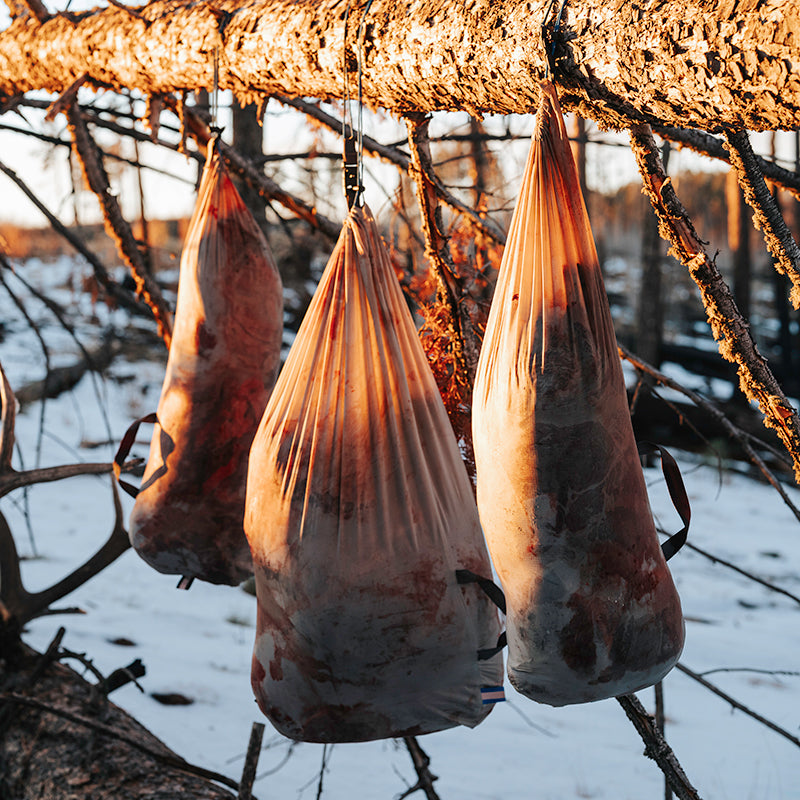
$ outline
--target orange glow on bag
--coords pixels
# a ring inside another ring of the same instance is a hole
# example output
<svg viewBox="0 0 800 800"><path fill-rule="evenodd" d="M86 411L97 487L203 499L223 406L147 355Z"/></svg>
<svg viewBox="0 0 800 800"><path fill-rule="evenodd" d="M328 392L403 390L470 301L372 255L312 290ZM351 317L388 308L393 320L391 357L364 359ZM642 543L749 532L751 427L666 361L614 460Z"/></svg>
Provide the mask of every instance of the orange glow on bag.
<svg viewBox="0 0 800 800"><path fill-rule="evenodd" d="M243 527L247 461L250 446L279 368L283 325L281 280L262 232L239 196L211 140L196 205L182 253L174 331L147 465L130 521L130 538L139 555L159 571L224 584L238 584L252 572L252 563Z"/></svg>
<svg viewBox="0 0 800 800"><path fill-rule="evenodd" d="M496 646L499 630L498 612L476 584L458 585L456 569L490 577L491 570L472 492L450 424L375 221L367 208L352 209L279 378L251 449L244 525L253 553L258 604L258 619L251 680L260 707L281 733L298 740L321 742L361 741L426 733L462 724L474 727L487 715L502 689L482 699L481 688L502 684L502 658L498 653L479 662L477 650Z"/></svg>
<svg viewBox="0 0 800 800"><path fill-rule="evenodd" d="M657 538L633 433L612 321L593 240L555 89L544 84L535 132L496 287L474 386L473 430L478 480L478 506L492 557L505 591L508 608L508 673L515 688L532 699L554 705L592 701L635 691L660 680L676 662L683 646L684 630L680 601Z"/></svg>

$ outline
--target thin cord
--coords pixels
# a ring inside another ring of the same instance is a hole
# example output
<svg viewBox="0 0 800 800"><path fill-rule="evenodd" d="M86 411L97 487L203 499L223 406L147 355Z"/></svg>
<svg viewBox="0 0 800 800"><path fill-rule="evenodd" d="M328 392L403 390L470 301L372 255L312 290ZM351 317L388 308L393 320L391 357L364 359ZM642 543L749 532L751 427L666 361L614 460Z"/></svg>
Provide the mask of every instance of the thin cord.
<svg viewBox="0 0 800 800"><path fill-rule="evenodd" d="M219 107L219 47L217 44L214 51L213 72L213 83L210 112L211 114L211 128L218 130L218 124L217 126Z"/></svg>
<svg viewBox="0 0 800 800"><path fill-rule="evenodd" d="M362 85L363 67L363 51L365 27L365 22L371 7L373 0L368 0L363 11L358 31L357 46L357 50L358 109L357 158L357 167L359 200L363 189L363 164L364 160L363 151L363 89Z"/></svg>

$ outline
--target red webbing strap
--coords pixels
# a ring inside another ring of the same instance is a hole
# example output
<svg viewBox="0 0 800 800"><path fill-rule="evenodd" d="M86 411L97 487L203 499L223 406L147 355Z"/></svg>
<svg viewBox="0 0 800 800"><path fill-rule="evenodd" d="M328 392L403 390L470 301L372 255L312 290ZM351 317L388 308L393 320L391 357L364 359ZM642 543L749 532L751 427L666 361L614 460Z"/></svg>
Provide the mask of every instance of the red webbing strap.
<svg viewBox="0 0 800 800"><path fill-rule="evenodd" d="M123 464L132 447L141 424L146 423L158 423L157 414L153 412L133 422L123 436L113 462L113 472L121 488L132 497L136 498L140 490L128 482L122 480L120 476Z"/></svg>
<svg viewBox="0 0 800 800"><path fill-rule="evenodd" d="M664 542L661 546L664 557L668 560L677 553L686 542L691 518L691 510L684 484L679 468L675 460L665 448L648 442L639 442L638 447L639 454L646 455L656 452L661 456L662 470L672 502L683 523L684 527Z"/></svg>

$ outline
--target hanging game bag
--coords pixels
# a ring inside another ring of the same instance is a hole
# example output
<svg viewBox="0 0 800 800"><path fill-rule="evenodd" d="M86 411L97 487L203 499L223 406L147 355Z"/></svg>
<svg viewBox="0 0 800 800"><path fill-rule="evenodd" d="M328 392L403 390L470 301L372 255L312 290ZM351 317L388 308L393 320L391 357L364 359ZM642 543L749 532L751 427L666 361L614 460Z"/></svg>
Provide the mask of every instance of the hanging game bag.
<svg viewBox="0 0 800 800"><path fill-rule="evenodd" d="M258 608L251 681L259 705L280 732L296 740L319 742L359 741L426 733L462 724L476 726L492 708L482 701L481 687L502 685L502 658L495 647L500 627L497 612L477 583L459 583L459 578L490 575L490 566L469 482L443 405L385 248L369 208L352 209L281 373L251 448L244 526L253 552Z"/></svg>
<svg viewBox="0 0 800 800"><path fill-rule="evenodd" d="M237 584L252 574L252 561L243 528L244 503L248 452L279 368L283 324L281 280L263 234L232 183L211 140L197 200L182 254L174 328L149 457L130 521L130 539L138 554L158 571L224 584Z"/></svg>
<svg viewBox="0 0 800 800"><path fill-rule="evenodd" d="M633 433L612 321L592 236L555 89L544 84L535 133L498 278L474 385L473 430L478 482L478 504L491 555L506 594L509 678L517 690L530 698L553 705L586 702L631 692L659 681L677 661L683 645L684 629L679 598L658 542Z"/></svg>

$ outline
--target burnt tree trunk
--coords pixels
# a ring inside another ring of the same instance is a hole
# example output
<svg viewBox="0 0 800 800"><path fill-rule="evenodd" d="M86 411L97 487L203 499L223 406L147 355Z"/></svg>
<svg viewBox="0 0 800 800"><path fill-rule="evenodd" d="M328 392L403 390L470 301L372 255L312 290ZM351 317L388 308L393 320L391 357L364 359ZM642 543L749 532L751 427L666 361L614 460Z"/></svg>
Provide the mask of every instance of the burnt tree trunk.
<svg viewBox="0 0 800 800"><path fill-rule="evenodd" d="M8 800L140 800L143 796L155 800L176 800L189 797L195 800L232 800L236 795L208 779L181 768L181 759L141 725L100 694L99 690L62 664L44 661L42 656L21 643L5 641L3 645L0 668L0 799ZM7 699L10 695L23 698L19 701Z"/></svg>
<svg viewBox="0 0 800 800"><path fill-rule="evenodd" d="M366 2L348 4L332 1L259 0L246 4L221 0L187 4L158 0L132 12L114 5L86 12L57 14L41 23L29 17L16 18L0 36L0 93L11 96L33 90L62 92L82 78L90 85L138 90L148 95L213 87L215 51L219 48L219 88L231 90L243 102L274 94L325 100L342 97L344 51L350 72L355 73L357 32ZM586 0L566 4L555 48L557 77L565 108L620 128L635 122L662 123L717 131L726 126L756 130L800 127L800 76L790 66L800 60L800 0L764 3L694 0L655 4L641 0ZM462 109L474 115L533 111L538 95L537 80L545 77L545 49L540 32L547 0L466 3L437 0L374 0L365 19L363 91L366 102L396 113ZM352 7L345 37L346 6Z"/></svg>

